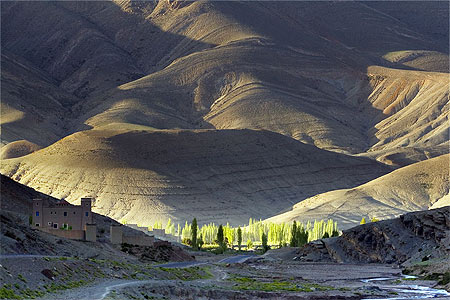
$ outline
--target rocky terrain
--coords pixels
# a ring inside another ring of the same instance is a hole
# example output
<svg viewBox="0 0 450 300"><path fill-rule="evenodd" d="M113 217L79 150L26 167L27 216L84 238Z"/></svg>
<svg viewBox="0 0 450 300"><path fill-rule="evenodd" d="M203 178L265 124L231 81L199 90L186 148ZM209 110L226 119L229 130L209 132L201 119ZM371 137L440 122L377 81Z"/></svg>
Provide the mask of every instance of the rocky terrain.
<svg viewBox="0 0 450 300"><path fill-rule="evenodd" d="M408 268L407 273L414 273L422 276L435 274L436 278L442 279L442 283L449 289L450 285L448 281L450 272L450 206L442 208L404 214L398 218L361 225L344 231L341 236L321 240L308 244L296 252L296 259L303 261L333 261L341 263L376 263L399 264ZM443 275L448 279L444 280Z"/></svg>
<svg viewBox="0 0 450 300"><path fill-rule="evenodd" d="M99 199L98 212L119 220L135 223L163 221L169 217L182 221L197 216L200 222L216 221L243 224L250 218L266 218L288 211L294 204L317 195L316 206L326 202L324 212L329 214L328 203L322 193L355 188L393 170L448 153L448 66L448 6L443 2L403 2L399 4L384 2L334 2L124 1L102 2L41 2L5 1L1 3L2 85L1 118L1 173L52 196L74 202L88 194ZM371 210L383 212L379 217L390 217L402 212L426 208L444 196L445 187L414 188L412 198L404 197L404 185L392 183L389 189L377 189L377 197L369 199ZM365 211L344 215L352 223ZM394 194L397 205L384 205ZM428 176L441 178L438 170ZM416 195L428 199L417 203ZM348 203L360 198L351 196Z"/></svg>

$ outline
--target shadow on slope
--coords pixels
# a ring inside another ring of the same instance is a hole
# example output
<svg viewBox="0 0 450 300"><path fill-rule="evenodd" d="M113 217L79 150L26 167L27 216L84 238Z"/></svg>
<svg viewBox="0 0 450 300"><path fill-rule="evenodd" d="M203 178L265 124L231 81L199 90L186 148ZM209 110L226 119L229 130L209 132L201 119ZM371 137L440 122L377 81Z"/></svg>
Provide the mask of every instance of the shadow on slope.
<svg viewBox="0 0 450 300"><path fill-rule="evenodd" d="M446 154L401 168L357 187L349 189L336 190L317 195L298 203L289 211L268 219L273 222L290 222L298 220L304 223L316 219L331 218L337 221L340 227L345 229L358 224L363 216L368 220L373 218L384 219L395 217L406 212L428 209L439 202L439 206L450 205L449 199L444 199L449 193L450 184L449 177L450 155Z"/></svg>
<svg viewBox="0 0 450 300"><path fill-rule="evenodd" d="M2 173L24 184L58 197L63 197L75 202L87 193L97 197L97 211L119 220L148 225L171 218L182 222L197 217L200 223L215 222L245 223L250 218L263 218L272 215L274 211L281 211L304 198L335 188L350 187L378 177L392 170L369 159L352 157L322 150L278 134L266 131L236 130L192 130L139 131L99 129L76 133L48 147L21 158L5 160L2 165Z"/></svg>

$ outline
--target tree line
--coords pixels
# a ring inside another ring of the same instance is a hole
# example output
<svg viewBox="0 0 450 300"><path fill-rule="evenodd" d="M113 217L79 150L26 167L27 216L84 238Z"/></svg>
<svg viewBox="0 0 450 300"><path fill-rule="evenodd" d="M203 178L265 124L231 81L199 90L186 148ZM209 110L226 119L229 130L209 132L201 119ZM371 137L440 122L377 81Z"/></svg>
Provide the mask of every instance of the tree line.
<svg viewBox="0 0 450 300"><path fill-rule="evenodd" d="M182 242L195 248L200 248L206 245L215 245L223 249L236 247L240 250L245 245L249 250L256 245L260 245L265 249L271 246L275 246L279 247L288 246L298 247L317 239L330 237L339 235L338 223L330 219L331 220L325 220L303 223L294 221L293 223L277 223L249 220L248 225L240 227L233 227L228 224L224 225L217 225L213 223L198 226L196 218L192 223L186 222L184 226L181 230L181 238Z"/></svg>

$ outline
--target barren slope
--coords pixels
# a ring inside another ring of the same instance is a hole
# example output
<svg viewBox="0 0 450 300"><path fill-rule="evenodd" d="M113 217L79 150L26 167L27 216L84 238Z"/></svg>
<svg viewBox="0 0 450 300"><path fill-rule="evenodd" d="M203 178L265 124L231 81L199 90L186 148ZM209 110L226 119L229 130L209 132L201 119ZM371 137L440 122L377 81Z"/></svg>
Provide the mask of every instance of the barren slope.
<svg viewBox="0 0 450 300"><path fill-rule="evenodd" d="M417 64L408 65L402 55L398 59L395 53L412 49L423 56L431 57L432 62L418 69L442 71L447 49L442 41L448 33L445 28L417 27L416 23L435 24L437 19L428 13L420 13L421 4L402 4L403 9L416 12L413 17L397 12L388 4L369 5L353 2L335 4L328 2L232 2L220 1L172 2L160 1L156 3L132 1L100 2L67 2L44 3L2 2L2 43L5 48L23 56L55 78L60 87L87 100L78 102L75 111L79 117L71 126L71 132L87 129L85 124L96 126L119 122L126 122L160 128L266 129L283 134L324 149L360 153L375 147L394 149L399 145L424 149L441 144L446 129L448 91L447 78L442 75L368 67L372 65L415 69ZM441 21L446 7L431 1L427 8L437 12ZM146 74L152 74L133 82L129 82ZM419 114L421 120L412 127Z"/></svg>
<svg viewBox="0 0 450 300"><path fill-rule="evenodd" d="M441 25L448 17L448 6L438 2L403 2L397 6L382 2L334 2L144 1L111 1L1 2L2 80L2 146L12 142L2 152L3 161L1 172L19 181L56 196L74 200L89 193L100 200L99 210L117 219L146 223L171 216L182 220L201 214L204 220L229 220L237 224L251 217L268 217L308 197L331 190L354 187L389 171L363 156L396 166L402 166L448 153L449 111L448 60L448 27ZM424 207L414 202L399 197L409 209ZM358 156L342 156L318 150L314 147ZM389 206L385 215L395 215L399 208ZM58 140L52 146L22 157L41 146L45 147ZM436 196L423 191L424 200Z"/></svg>
<svg viewBox="0 0 450 300"><path fill-rule="evenodd" d="M1 142L2 146L14 141L21 140L25 140L42 146L46 146L60 139L65 133L65 127L67 122L71 115L70 107L77 102L77 98L57 86L56 81L27 61L7 51L2 51L1 62L1 137Z"/></svg>
<svg viewBox="0 0 450 300"><path fill-rule="evenodd" d="M75 202L84 195L93 195L97 198L96 211L118 219L123 219L133 223L148 224L171 217L182 221L196 217L202 222L227 222L241 224L251 218L269 217L275 211L283 210L300 200L329 189L347 187L370 180L388 172L388 168L369 159L351 157L318 149L314 146L306 145L281 135L265 131L235 130L208 130L194 131L172 130L167 131L100 129L75 133L48 147L21 158L9 159L2 162L1 172L15 180L56 197L62 197Z"/></svg>
<svg viewBox="0 0 450 300"><path fill-rule="evenodd" d="M341 228L348 228L357 224L364 216L368 222L372 217L383 219L395 217L406 212L446 206L450 206L450 202L448 197L450 185L449 176L450 155L446 154L398 169L388 174L355 188L332 191L314 196L295 205L292 210L268 219L277 222L285 222L295 220L303 221L326 218L332 218L338 221Z"/></svg>

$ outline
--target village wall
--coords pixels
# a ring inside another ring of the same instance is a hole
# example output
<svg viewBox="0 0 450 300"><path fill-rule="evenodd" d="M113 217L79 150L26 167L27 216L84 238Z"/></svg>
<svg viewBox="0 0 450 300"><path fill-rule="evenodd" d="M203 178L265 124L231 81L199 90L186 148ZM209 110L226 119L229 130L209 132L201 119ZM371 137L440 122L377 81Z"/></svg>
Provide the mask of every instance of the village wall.
<svg viewBox="0 0 450 300"><path fill-rule="evenodd" d="M123 243L132 244L130 245L149 246L153 246L154 244L154 237L152 236L123 236Z"/></svg>
<svg viewBox="0 0 450 300"><path fill-rule="evenodd" d="M84 240L85 236L85 234L84 230L69 230L55 229L45 228L41 228L39 229L50 234L65 238L80 240Z"/></svg>

